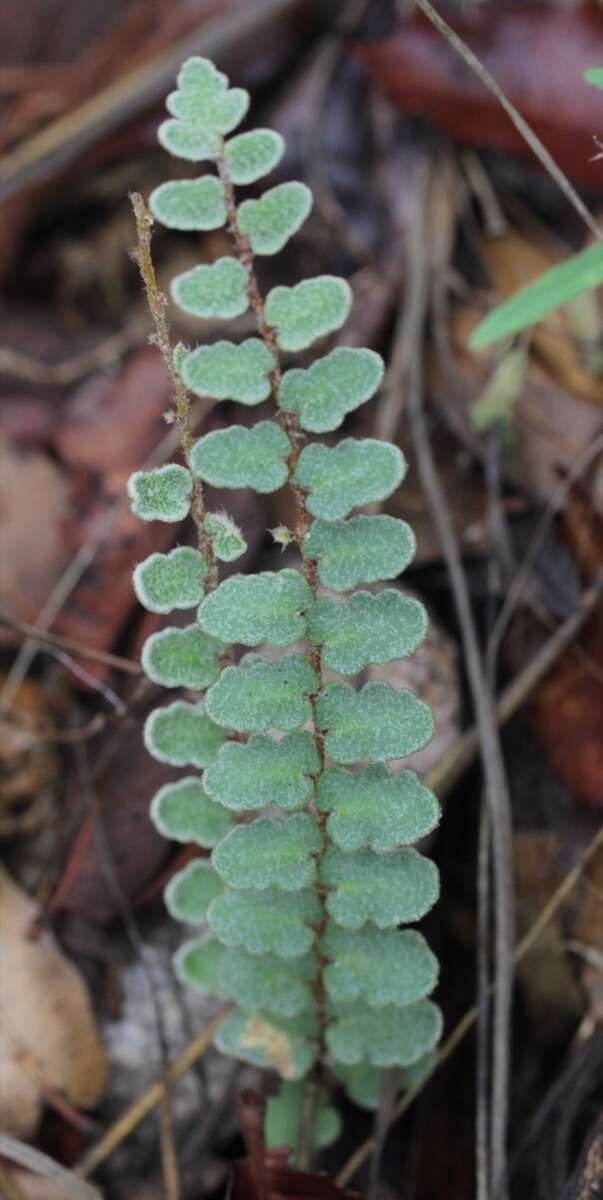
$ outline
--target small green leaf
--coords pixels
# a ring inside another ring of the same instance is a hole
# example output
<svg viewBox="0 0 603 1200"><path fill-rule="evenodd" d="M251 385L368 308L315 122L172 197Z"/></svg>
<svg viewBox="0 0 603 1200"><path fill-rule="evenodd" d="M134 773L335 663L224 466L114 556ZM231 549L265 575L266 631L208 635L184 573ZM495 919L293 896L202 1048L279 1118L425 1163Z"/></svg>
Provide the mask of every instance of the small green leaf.
<svg viewBox="0 0 603 1200"><path fill-rule="evenodd" d="M264 193L259 200L247 200L242 202L238 209L237 218L240 231L248 240L254 253L260 255L272 255L278 253L301 226L309 214L312 204L312 193L305 184L294 181L280 184Z"/></svg>
<svg viewBox="0 0 603 1200"><path fill-rule="evenodd" d="M224 884L213 868L207 861L196 859L189 863L172 877L164 892L164 900L168 911L174 919L199 925L205 920L208 908L212 901L224 892Z"/></svg>
<svg viewBox="0 0 603 1200"><path fill-rule="evenodd" d="M341 1080L350 1099L359 1106L373 1111L379 1107L382 1075L382 1071L366 1062L361 1062L350 1067L340 1063L335 1064L335 1074Z"/></svg>
<svg viewBox="0 0 603 1200"><path fill-rule="evenodd" d="M192 180L176 180L159 185L149 196L149 207L154 217L168 228L183 231L210 231L222 227L226 221L226 210L222 185L214 175L205 175L200 178Z"/></svg>
<svg viewBox="0 0 603 1200"><path fill-rule="evenodd" d="M351 307L352 294L348 284L341 278L326 275L303 281L293 287L277 286L269 292L266 302L266 321L277 330L277 340L281 349L288 351L304 350L317 340L340 328L347 318Z"/></svg>
<svg viewBox="0 0 603 1200"><path fill-rule="evenodd" d="M173 959L175 972L180 981L202 992L220 996L219 969L221 961L226 951L220 943L206 933L199 937L187 940L180 946Z"/></svg>
<svg viewBox="0 0 603 1200"><path fill-rule="evenodd" d="M351 590L360 583L368 583L395 578L408 566L414 555L416 547L414 535L409 525L404 521L385 515L359 515L344 521L314 521L304 542L304 556L318 560L318 575L324 586L340 592Z"/></svg>
<svg viewBox="0 0 603 1200"><path fill-rule="evenodd" d="M260 889L275 887L286 891L298 891L313 884L316 877L315 855L321 847L320 830L314 819L307 813L298 813L284 819L272 818L258 818L253 824L235 827L215 849L212 856L213 865L224 880L230 887Z"/></svg>
<svg viewBox="0 0 603 1200"><path fill-rule="evenodd" d="M584 73L584 77L585 81L599 88L603 88L603 67L594 67L587 69Z"/></svg>
<svg viewBox="0 0 603 1200"><path fill-rule="evenodd" d="M396 846L413 844L436 828L440 818L440 807L433 793L422 784L414 772L403 770L391 776L384 765L367 765L357 775L340 767L327 769L318 780L316 797L319 810L330 813L327 825L329 836L334 843L347 852L369 847L378 852L393 850Z"/></svg>
<svg viewBox="0 0 603 1200"><path fill-rule="evenodd" d="M603 282L603 245L599 242L545 272L532 283L522 288L490 313L476 328L469 339L469 347L476 350L516 333L541 320L551 312L567 303L582 292L600 286Z"/></svg>
<svg viewBox="0 0 603 1200"><path fill-rule="evenodd" d="M214 763L204 776L204 785L209 794L222 804L235 811L250 811L271 805L290 810L302 807L313 793L311 775L319 772L320 764L313 737L307 732L294 731L278 741L265 734L253 734L245 744L230 742L225 745Z"/></svg>
<svg viewBox="0 0 603 1200"><path fill-rule="evenodd" d="M206 696L207 713L216 723L242 732L264 732L272 726L285 732L299 728L312 715L308 698L318 687L318 679L309 661L301 655L292 654L271 662L257 661L236 667L226 667L216 684L211 687Z"/></svg>
<svg viewBox="0 0 603 1200"><path fill-rule="evenodd" d="M287 894L270 888L256 892L240 892L228 888L210 907L208 918L211 927L223 943L229 946L244 946L250 953L260 955L270 953L286 959L299 957L309 951L314 941L314 930L310 927L320 919L320 904L316 892L308 889Z"/></svg>
<svg viewBox="0 0 603 1200"><path fill-rule="evenodd" d="M286 482L288 475L287 459L291 452L291 445L286 434L275 422L261 421L250 429L236 424L225 429L212 431L196 442L193 448L191 462L193 473L214 486L235 488L252 487L256 492L267 493L275 491Z"/></svg>
<svg viewBox="0 0 603 1200"><path fill-rule="evenodd" d="M340 1063L354 1064L366 1060L376 1066L387 1067L396 1065L407 1066L417 1061L437 1043L441 1035L442 1021L440 1010L430 1001L423 1000L403 1009L395 1007L384 1007L379 1010L378 1020L374 1009L360 1005L356 1005L345 1011L327 1028L326 1039L331 1053Z"/></svg>
<svg viewBox="0 0 603 1200"><path fill-rule="evenodd" d="M383 762L389 759L408 756L426 745L433 738L434 724L431 709L407 689L396 691L385 682L367 683L358 693L347 683L329 684L319 698L316 707L316 719L320 728L326 730L325 750L337 763L351 763L366 757L375 762Z"/></svg>
<svg viewBox="0 0 603 1200"><path fill-rule="evenodd" d="M370 663L384 663L410 654L423 640L427 626L426 611L421 603L389 588L376 595L362 591L355 593L348 601L341 603L326 597L319 599L309 610L306 616L308 635L311 642L322 646L321 665L341 674L354 675Z"/></svg>
<svg viewBox="0 0 603 1200"><path fill-rule="evenodd" d="M373 921L381 930L391 925L419 921L433 906L439 897L439 877L436 865L413 849L398 850L386 855L364 850L348 854L336 847L329 847L322 861L321 881L331 889L327 897L327 909L335 921L346 929L357 930L368 921ZM236 830L227 835L227 840L237 834Z"/></svg>
<svg viewBox="0 0 603 1200"><path fill-rule="evenodd" d="M303 448L295 468L294 479L308 493L307 508L312 515L330 521L345 517L354 508L367 503L385 499L398 487L403 477L406 465L400 450L392 444L371 439L346 439L333 448L315 442Z"/></svg>
<svg viewBox="0 0 603 1200"><path fill-rule="evenodd" d="M189 776L164 786L155 794L151 803L150 814L155 826L163 836L184 843L195 843L205 848L213 848L226 834L233 825L233 818L221 805L209 798L197 777Z"/></svg>
<svg viewBox="0 0 603 1200"><path fill-rule="evenodd" d="M248 278L246 270L238 260L225 255L211 264L199 265L175 277L171 285L171 292L174 302L185 312L201 318L209 318L220 317L226 319L234 318L244 313L248 307Z"/></svg>
<svg viewBox="0 0 603 1200"><path fill-rule="evenodd" d="M203 690L216 680L219 674L219 656L223 648L222 644L209 636L195 624L182 628L167 628L149 637L144 645L141 658L143 668L148 678L164 687L183 687L193 690Z"/></svg>
<svg viewBox="0 0 603 1200"><path fill-rule="evenodd" d="M383 377L384 367L382 357L373 351L365 348L338 347L306 369L293 368L283 375L278 398L280 407L285 411L298 413L301 428L316 433L331 431L339 427L348 413L356 409L374 395Z"/></svg>
<svg viewBox="0 0 603 1200"><path fill-rule="evenodd" d="M200 125L177 119L170 118L160 125L158 131L158 139L161 145L171 154L189 161L198 162L214 158L219 149L219 139L213 131Z"/></svg>
<svg viewBox="0 0 603 1200"><path fill-rule="evenodd" d="M267 1106L265 1120L265 1140L268 1148L288 1146L294 1151L299 1142L300 1129L304 1116L307 1089L301 1082L283 1083L278 1095L270 1098ZM320 1088L317 1095L313 1122L312 1145L317 1151L335 1142L341 1133L341 1119L336 1111L330 1104L326 1089ZM295 1155L291 1161L295 1162Z"/></svg>
<svg viewBox="0 0 603 1200"><path fill-rule="evenodd" d="M270 129L261 128L238 135L227 141L224 148L224 155L227 168L232 183L236 185L246 185L254 182L268 173L281 161L285 148L285 142L280 134Z"/></svg>
<svg viewBox="0 0 603 1200"><path fill-rule="evenodd" d="M204 632L228 642L254 646L264 642L277 646L287 646L305 635L305 622L302 613L312 604L313 594L302 574L297 570L286 568L277 572L262 572L251 576L235 575L223 581L216 590L206 596L199 610L198 619Z"/></svg>
<svg viewBox="0 0 603 1200"><path fill-rule="evenodd" d="M330 999L339 1007L361 999L371 1006L395 1005L402 1006L414 1003L430 994L436 985L438 977L438 962L422 935L413 930L375 929L370 925L355 932L329 923L321 941L320 950L330 962L324 969L325 986Z"/></svg>
<svg viewBox="0 0 603 1200"><path fill-rule="evenodd" d="M315 1060L316 1052L314 1039L317 1031L313 1026L311 1017L305 1013L293 1018L279 1018L263 1013L252 1014L235 1009L220 1025L215 1038L215 1046L223 1053L228 1054L259 1067L276 1069L284 1079L297 1080L305 1076Z"/></svg>
<svg viewBox="0 0 603 1200"><path fill-rule="evenodd" d="M141 604L151 612L163 614L167 614L176 609L186 609L196 607L200 602L204 593L203 582L207 573L207 567L202 555L195 549L186 546L175 548L167 554L153 553L136 567L133 574L134 591Z"/></svg>
<svg viewBox="0 0 603 1200"><path fill-rule="evenodd" d="M196 395L223 400L236 400L248 406L256 405L269 397L271 389L270 374L274 367L273 356L258 338L250 338L237 345L227 341L219 341L211 345L198 347L187 356L182 372L185 383Z"/></svg>
<svg viewBox="0 0 603 1200"><path fill-rule="evenodd" d="M493 372L471 410L471 422L479 432L484 432L496 425L503 435L511 431L513 413L515 406L519 400L524 386L528 364L528 352L526 344L509 347L500 357Z"/></svg>
<svg viewBox="0 0 603 1200"><path fill-rule="evenodd" d="M178 90L169 95L167 101L168 110L175 116L189 122L197 122L209 129L221 134L228 133L237 126L246 114L249 104L249 94L241 88L228 88L228 77L217 69L210 60L196 56L188 59L183 65L178 76Z"/></svg>
<svg viewBox="0 0 603 1200"><path fill-rule="evenodd" d="M144 727L144 739L147 750L156 760L175 766L186 766L191 765L202 768L211 764L227 734L205 715L202 703L190 704L183 701L176 701L171 704L154 710L149 714Z"/></svg>
<svg viewBox="0 0 603 1200"><path fill-rule="evenodd" d="M244 554L247 549L247 544L240 530L232 518L225 512L219 513L206 513L203 524L205 532L210 536L215 557L221 561L230 562L236 560Z"/></svg>
<svg viewBox="0 0 603 1200"><path fill-rule="evenodd" d="M222 992L236 1001L242 1008L254 1011L261 1010L283 1017L293 1017L312 1005L312 992L310 982L316 971L317 963L314 955L309 954L293 959L285 959L270 955L255 956L241 949L229 948L225 953L219 966L219 979Z"/></svg>
<svg viewBox="0 0 603 1200"><path fill-rule="evenodd" d="M144 521L160 520L173 523L181 521L188 515L192 491L192 477L186 468L177 464L168 464L163 467L148 471L136 471L128 480L127 488L132 512Z"/></svg>

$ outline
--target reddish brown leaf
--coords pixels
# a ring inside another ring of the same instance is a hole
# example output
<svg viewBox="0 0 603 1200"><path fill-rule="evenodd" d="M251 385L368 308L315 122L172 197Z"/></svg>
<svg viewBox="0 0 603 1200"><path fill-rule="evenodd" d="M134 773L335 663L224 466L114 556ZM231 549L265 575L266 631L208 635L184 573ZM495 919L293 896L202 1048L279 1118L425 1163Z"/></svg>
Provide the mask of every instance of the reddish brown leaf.
<svg viewBox="0 0 603 1200"><path fill-rule="evenodd" d="M591 164L593 137L603 123L603 108L594 91L583 79L584 70L603 61L603 12L598 5L588 3L566 7L533 3L503 3L494 1L472 6L465 19L453 21L455 27L566 172L595 186L601 180L601 164ZM392 38L354 47L355 56L371 71L379 85L403 111L427 117L454 139L519 154L536 164L536 159L495 98L424 17L414 17Z"/></svg>

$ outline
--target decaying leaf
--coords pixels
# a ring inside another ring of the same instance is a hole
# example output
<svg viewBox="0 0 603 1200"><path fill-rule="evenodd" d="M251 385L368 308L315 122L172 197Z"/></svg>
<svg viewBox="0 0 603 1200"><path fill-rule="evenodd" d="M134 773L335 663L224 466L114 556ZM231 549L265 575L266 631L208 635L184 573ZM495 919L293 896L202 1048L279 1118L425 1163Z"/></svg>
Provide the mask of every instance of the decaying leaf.
<svg viewBox="0 0 603 1200"><path fill-rule="evenodd" d="M0 1010L3 1016L0 1031L0 1127L7 1133L22 1137L28 1137L35 1128L41 1113L45 1091L58 1092L75 1107L90 1108L97 1102L103 1090L107 1072L107 1060L94 1021L89 996L75 967L65 959L52 935L44 930L33 940L29 934L37 914L37 907L3 869L0 874Z"/></svg>

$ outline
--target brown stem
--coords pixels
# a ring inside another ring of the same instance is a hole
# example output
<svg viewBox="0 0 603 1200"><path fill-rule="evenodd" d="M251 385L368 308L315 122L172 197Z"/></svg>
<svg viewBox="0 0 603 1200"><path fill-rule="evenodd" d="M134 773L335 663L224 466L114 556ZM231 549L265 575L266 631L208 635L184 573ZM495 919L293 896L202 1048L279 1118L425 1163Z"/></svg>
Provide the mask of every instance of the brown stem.
<svg viewBox="0 0 603 1200"><path fill-rule="evenodd" d="M153 218L139 193L132 193L130 197L136 221L138 244L132 255L140 271L155 332L154 340L161 354L172 383L174 412L179 432L182 452L193 479L191 515L196 528L198 547L208 566L206 591L214 590L218 582L218 566L211 539L204 530L205 507L202 481L194 475L191 464L191 455L194 438L190 414L190 405L186 388L174 362L174 354L167 315L167 299L159 288L151 252Z"/></svg>
<svg viewBox="0 0 603 1200"><path fill-rule="evenodd" d="M247 273L249 300L255 316L259 335L273 359L274 365L270 374L271 396L277 408L278 417L288 436L291 448L288 460L289 475L288 482L294 496L296 509L294 536L302 554L302 567L304 576L315 600L318 586L316 561L303 556L303 546L311 521L306 502L306 492L293 482L293 475L304 440L296 413L285 413L278 409L278 396L282 375L276 331L267 321L264 300L258 284L251 245L239 227L234 189L222 150L216 157L217 172L223 188L229 231L233 239L238 256ZM318 886L317 891L321 910L320 917L315 928L318 970L313 989L319 1026L317 1063L310 1079L302 1119L299 1149L299 1161L302 1168L307 1166L312 1151L312 1135L322 1068L327 1050L325 1036L327 1022L326 999L323 972L326 961L320 952L320 942L328 920L325 888ZM322 687L322 669L320 649L308 643L309 657L319 680L318 689L309 697L312 708L315 740L319 757L319 768L315 779L324 771L324 734L318 727L316 719L316 706ZM326 828L327 818L312 801L309 808L320 830L321 846L316 857L318 878L328 843Z"/></svg>

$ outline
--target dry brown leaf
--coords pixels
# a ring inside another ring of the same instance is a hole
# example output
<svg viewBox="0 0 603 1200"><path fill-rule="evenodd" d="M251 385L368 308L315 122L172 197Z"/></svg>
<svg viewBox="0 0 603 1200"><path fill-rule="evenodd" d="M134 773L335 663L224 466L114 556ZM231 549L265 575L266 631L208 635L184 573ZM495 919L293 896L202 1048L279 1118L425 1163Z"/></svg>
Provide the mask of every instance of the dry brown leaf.
<svg viewBox="0 0 603 1200"><path fill-rule="evenodd" d="M66 550L60 526L67 513L67 485L63 474L47 455L39 452L18 452L11 443L3 439L0 443L0 509L2 513L0 568L0 598L17 616L29 622L34 619L59 576L66 559Z"/></svg>
<svg viewBox="0 0 603 1200"><path fill-rule="evenodd" d="M2 1017L0 1028L0 1127L6 1133L25 1138L33 1132L41 1112L45 1091L61 1093L73 1106L85 1108L94 1106L103 1091L107 1073L107 1059L97 1031L88 994L79 973L65 958L51 933L44 931L34 940L30 937L31 926L38 914L37 906L14 882L7 872L0 868L0 1010Z"/></svg>

